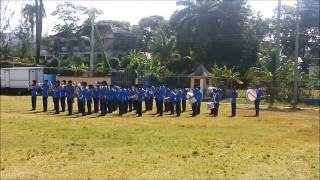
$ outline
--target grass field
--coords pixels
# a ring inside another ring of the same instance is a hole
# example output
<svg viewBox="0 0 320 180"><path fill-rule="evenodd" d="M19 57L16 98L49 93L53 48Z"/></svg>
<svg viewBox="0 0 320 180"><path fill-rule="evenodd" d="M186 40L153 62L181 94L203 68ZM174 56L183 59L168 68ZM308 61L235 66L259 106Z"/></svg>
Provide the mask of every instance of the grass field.
<svg viewBox="0 0 320 180"><path fill-rule="evenodd" d="M1 96L1 179L319 179L319 109L296 111L273 111L263 110L260 117L252 117L254 109L239 107L237 118L229 118L230 112L230 105L221 105L219 118L214 118L209 116L203 104L202 114L195 118L190 118L190 112L185 113L179 118L167 115L163 117L154 117L152 113L144 114L142 118L137 118L130 114L120 118L115 114L99 117L95 115L83 117L79 115L68 117L63 114L53 116L52 112L42 113L39 98L38 105L38 112L29 111L30 107L30 97Z"/></svg>

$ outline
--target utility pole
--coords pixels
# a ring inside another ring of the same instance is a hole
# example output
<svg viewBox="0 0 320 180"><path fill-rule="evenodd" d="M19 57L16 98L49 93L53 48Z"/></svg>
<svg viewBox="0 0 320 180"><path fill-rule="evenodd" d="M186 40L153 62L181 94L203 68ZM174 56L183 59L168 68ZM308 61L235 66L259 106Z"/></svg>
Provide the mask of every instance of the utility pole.
<svg viewBox="0 0 320 180"><path fill-rule="evenodd" d="M295 48L294 71L293 70L294 81L293 94L294 108L296 108L298 101L298 66L299 48L299 27L300 29L299 25L300 21L299 17L300 11L300 0L297 0L296 11L296 27L295 44Z"/></svg>
<svg viewBox="0 0 320 180"><path fill-rule="evenodd" d="M94 25L95 17L94 10L92 9L90 14L91 16L91 37L90 44L91 48L90 57L90 74L91 78L93 76L94 62L93 63L94 57Z"/></svg>

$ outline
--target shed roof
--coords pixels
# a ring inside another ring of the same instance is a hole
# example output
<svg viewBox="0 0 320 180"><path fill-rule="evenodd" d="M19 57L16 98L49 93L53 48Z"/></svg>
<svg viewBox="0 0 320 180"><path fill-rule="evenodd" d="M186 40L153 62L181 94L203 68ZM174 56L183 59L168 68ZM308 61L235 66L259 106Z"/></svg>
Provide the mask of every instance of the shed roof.
<svg viewBox="0 0 320 180"><path fill-rule="evenodd" d="M210 77L214 76L203 66L205 65L200 64L193 73L189 74L189 77L197 76L202 77Z"/></svg>

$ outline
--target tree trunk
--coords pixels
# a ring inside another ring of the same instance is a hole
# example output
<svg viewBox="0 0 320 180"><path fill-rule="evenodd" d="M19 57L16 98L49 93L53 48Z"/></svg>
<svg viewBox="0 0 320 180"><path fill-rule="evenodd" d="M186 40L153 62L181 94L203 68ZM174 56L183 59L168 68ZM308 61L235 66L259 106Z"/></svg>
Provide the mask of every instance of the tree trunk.
<svg viewBox="0 0 320 180"><path fill-rule="evenodd" d="M38 5L38 0L35 0L36 4L36 35L36 53L35 64L39 64L40 54L41 43L42 29L42 14L43 4L42 0L39 0L39 4Z"/></svg>

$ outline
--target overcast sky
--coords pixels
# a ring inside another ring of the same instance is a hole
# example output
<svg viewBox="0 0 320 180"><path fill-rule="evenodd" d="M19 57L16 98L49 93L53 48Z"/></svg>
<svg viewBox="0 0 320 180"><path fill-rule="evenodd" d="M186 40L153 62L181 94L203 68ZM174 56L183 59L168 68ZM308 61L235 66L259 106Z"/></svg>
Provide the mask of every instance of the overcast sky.
<svg viewBox="0 0 320 180"><path fill-rule="evenodd" d="M176 0L148 0L140 1L136 0L126 1L114 1L106 0L94 1L76 0L74 1L70 1L76 4L88 7L94 7L103 11L105 13L99 17L98 20L105 19L110 20L121 20L128 21L132 24L137 24L141 18L154 15L158 15L162 16L166 19L169 19L172 13L176 10L182 8L181 6L176 6ZM52 27L58 22L51 14L59 3L63 3L63 1L51 0L44 0L44 5L46 12L47 17L43 21L43 35L53 34ZM254 11L260 11L263 17L272 17L273 13L273 9L277 8L277 0L248 0L249 4ZM10 3L10 8L14 10L15 14L12 18L12 27L16 26L21 18L20 10L23 6L28 3L34 3L33 0L16 1L12 0L8 2ZM293 0L282 0L282 4L295 5L297 1ZM4 0L7 4L8 0Z"/></svg>

